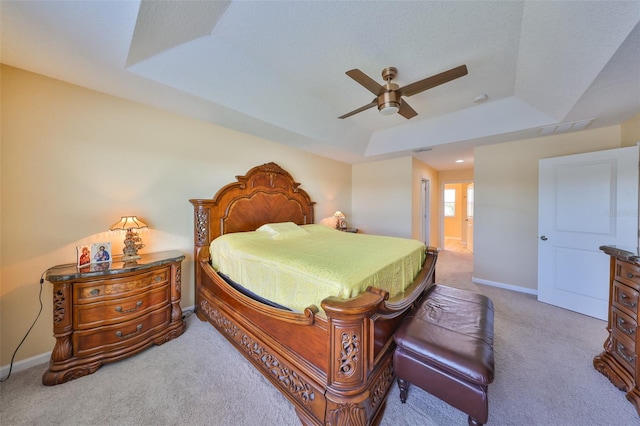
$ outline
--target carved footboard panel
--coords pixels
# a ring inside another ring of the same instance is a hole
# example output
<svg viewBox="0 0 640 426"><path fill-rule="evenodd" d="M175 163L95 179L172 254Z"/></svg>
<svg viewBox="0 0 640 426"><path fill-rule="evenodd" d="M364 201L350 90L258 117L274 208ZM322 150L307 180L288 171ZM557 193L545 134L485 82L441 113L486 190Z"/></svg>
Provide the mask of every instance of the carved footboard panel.
<svg viewBox="0 0 640 426"><path fill-rule="evenodd" d="M230 341L267 378L296 406L296 411L305 424L322 424L318 417L324 415L326 404L324 389L294 365L267 344L263 342L250 331L233 320L233 316L228 314L213 301L206 296L202 295L199 302L198 316L208 321Z"/></svg>

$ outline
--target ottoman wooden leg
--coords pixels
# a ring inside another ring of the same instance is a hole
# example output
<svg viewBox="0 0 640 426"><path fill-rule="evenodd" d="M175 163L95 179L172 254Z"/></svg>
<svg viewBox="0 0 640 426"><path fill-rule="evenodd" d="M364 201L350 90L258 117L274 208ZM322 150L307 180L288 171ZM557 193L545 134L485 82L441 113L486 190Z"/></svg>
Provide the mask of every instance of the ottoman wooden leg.
<svg viewBox="0 0 640 426"><path fill-rule="evenodd" d="M400 392L400 398L402 403L405 403L407 398L408 390L409 386L409 382L403 379L398 378L397 381Z"/></svg>
<svg viewBox="0 0 640 426"><path fill-rule="evenodd" d="M468 425L471 426L483 426L483 424L478 422L470 416L468 418Z"/></svg>

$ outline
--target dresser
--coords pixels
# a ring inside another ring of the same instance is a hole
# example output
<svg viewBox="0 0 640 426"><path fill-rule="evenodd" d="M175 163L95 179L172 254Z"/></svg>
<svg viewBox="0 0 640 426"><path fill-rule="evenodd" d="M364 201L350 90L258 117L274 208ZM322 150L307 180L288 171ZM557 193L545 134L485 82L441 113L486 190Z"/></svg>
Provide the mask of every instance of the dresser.
<svg viewBox="0 0 640 426"><path fill-rule="evenodd" d="M638 354L640 347L640 339L638 325L638 320L640 316L640 259L636 253L613 246L601 246L601 250L610 255L611 266L610 270L608 330L609 335L604 344L604 351L593 359L594 368L604 375L618 388L626 392L626 398L633 404L640 416L640 364Z"/></svg>
<svg viewBox="0 0 640 426"><path fill-rule="evenodd" d="M121 262L116 256L113 262L94 264L80 268L75 265L59 265L46 270L45 277L53 286L53 334L56 340L51 356L48 370L43 375L42 381L46 385L55 385L93 373L103 364L123 359L154 345L162 344L181 335L185 329L180 303L181 297L181 263L185 256L175 250L142 255L136 262Z"/></svg>

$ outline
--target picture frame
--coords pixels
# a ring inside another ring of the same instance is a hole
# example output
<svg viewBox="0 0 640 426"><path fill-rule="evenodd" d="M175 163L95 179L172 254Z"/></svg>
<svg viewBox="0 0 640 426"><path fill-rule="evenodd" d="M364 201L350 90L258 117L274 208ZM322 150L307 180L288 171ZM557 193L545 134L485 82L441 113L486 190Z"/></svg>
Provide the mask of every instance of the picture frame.
<svg viewBox="0 0 640 426"><path fill-rule="evenodd" d="M76 247L77 253L77 267L88 266L92 262L91 251L91 246L87 244L85 245L81 245Z"/></svg>
<svg viewBox="0 0 640 426"><path fill-rule="evenodd" d="M91 244L91 263L100 263L111 262L112 258L111 243L109 242L100 242Z"/></svg>

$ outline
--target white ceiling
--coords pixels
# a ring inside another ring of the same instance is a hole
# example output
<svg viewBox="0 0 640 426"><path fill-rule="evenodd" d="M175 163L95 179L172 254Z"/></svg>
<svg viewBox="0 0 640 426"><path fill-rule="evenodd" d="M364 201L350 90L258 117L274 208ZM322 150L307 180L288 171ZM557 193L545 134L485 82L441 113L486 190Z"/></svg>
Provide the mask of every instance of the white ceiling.
<svg viewBox="0 0 640 426"><path fill-rule="evenodd" d="M572 130L616 125L640 112L640 1L172 1L0 1L2 63L217 124L350 163L413 155L439 170L471 167L474 146L539 136L543 128L557 124L579 122ZM468 65L468 75L405 99L419 115L409 120L398 115L382 116L373 108L343 120L337 117L371 102L373 95L344 73L356 67L382 84L381 69L392 65L399 70L395 82L401 86L463 64ZM489 97L485 103L472 102L483 93ZM433 150L416 154L414 150L427 147ZM461 165L453 162L459 158L467 162Z"/></svg>

